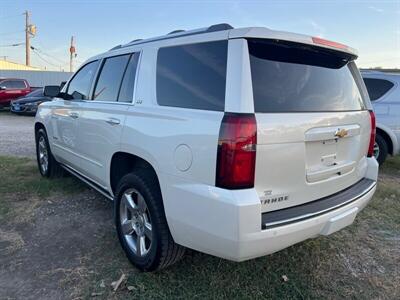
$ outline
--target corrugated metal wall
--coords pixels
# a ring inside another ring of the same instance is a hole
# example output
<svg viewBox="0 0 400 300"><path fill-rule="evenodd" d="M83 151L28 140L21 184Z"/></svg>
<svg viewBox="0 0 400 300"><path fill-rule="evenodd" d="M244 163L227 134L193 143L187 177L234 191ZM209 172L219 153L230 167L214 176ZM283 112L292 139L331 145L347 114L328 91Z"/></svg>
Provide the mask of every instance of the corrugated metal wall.
<svg viewBox="0 0 400 300"><path fill-rule="evenodd" d="M19 78L27 80L32 87L42 87L46 85L59 85L63 81L67 81L71 77L73 73L69 72L45 71L37 71L15 70L0 70L0 78Z"/></svg>

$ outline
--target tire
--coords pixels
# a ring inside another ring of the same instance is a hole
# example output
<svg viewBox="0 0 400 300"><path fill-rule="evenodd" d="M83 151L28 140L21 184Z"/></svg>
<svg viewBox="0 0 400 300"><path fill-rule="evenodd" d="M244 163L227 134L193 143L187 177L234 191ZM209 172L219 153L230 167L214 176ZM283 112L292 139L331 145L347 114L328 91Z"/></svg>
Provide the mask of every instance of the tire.
<svg viewBox="0 0 400 300"><path fill-rule="evenodd" d="M375 144L376 142L374 152L375 157L380 165L384 163L388 154L388 146L386 140L380 135L378 134L376 135Z"/></svg>
<svg viewBox="0 0 400 300"><path fill-rule="evenodd" d="M136 172L127 174L120 180L115 194L114 209L115 221L118 237L122 247L131 263L139 269L143 271L155 271L170 266L179 260L185 252L185 248L175 243L169 230L164 211L161 193L157 178L151 171L144 169L138 169Z"/></svg>
<svg viewBox="0 0 400 300"><path fill-rule="evenodd" d="M64 171L62 168L52 155L47 136L45 129L38 129L36 136L36 154L39 172L43 177L52 178L62 177L64 175Z"/></svg>

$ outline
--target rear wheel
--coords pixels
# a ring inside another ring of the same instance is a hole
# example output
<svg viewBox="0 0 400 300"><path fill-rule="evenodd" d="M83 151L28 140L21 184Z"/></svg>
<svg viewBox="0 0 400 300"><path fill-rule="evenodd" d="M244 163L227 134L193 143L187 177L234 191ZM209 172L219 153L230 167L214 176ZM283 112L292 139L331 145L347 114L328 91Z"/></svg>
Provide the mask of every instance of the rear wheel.
<svg viewBox="0 0 400 300"><path fill-rule="evenodd" d="M52 155L47 136L45 129L38 129L36 136L36 149L37 161L40 174L45 177L52 178L57 177L61 177L64 173L62 168Z"/></svg>
<svg viewBox="0 0 400 300"><path fill-rule="evenodd" d="M377 134L376 137L374 148L374 155L380 165L383 164L386 159L388 152L388 146L386 141L381 135Z"/></svg>
<svg viewBox="0 0 400 300"><path fill-rule="evenodd" d="M164 268L176 262L183 256L185 248L179 245L174 242L168 227L164 211L161 194L158 182L154 175L146 169L139 169L138 171L125 175L121 180L118 186L115 199L115 220L119 240L129 260L138 268L144 271L152 271Z"/></svg>

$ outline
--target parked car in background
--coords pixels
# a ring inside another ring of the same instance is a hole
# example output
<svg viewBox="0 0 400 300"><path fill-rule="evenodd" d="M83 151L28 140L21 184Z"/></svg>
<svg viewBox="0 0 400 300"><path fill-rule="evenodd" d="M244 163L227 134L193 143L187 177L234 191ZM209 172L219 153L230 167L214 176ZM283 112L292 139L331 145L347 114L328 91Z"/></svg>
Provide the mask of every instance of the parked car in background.
<svg viewBox="0 0 400 300"><path fill-rule="evenodd" d="M9 106L11 101L20 97L26 95L32 91L32 89L29 85L27 81L23 79L9 78L0 78L0 108L8 107Z"/></svg>
<svg viewBox="0 0 400 300"><path fill-rule="evenodd" d="M164 36L120 45L85 62L62 89L56 86L45 87L45 94L56 98L39 106L35 121L35 132L38 168L42 176L54 177L66 170L91 186L114 202L116 229L121 244L130 261L142 270L150 271L169 266L182 257L185 247L235 261L242 261L272 253L317 235L329 235L353 223L356 216L369 202L375 191L379 165L373 155L375 132L375 118L367 92L355 63L357 53L348 46L319 38L255 27L234 29L226 23L196 30L174 32Z"/></svg>
<svg viewBox="0 0 400 300"><path fill-rule="evenodd" d="M384 162L388 154L393 155L399 154L400 150L400 74L387 73L376 71L362 71L362 75L370 97L376 116L376 126L377 130L376 137L376 143L374 151L377 159L380 164Z"/></svg>
<svg viewBox="0 0 400 300"><path fill-rule="evenodd" d="M21 97L15 100L11 101L10 108L11 112L18 114L35 115L38 107L39 105L40 104L44 102L50 101L53 99L50 97L44 96L44 91L43 87L35 90L23 97Z"/></svg>

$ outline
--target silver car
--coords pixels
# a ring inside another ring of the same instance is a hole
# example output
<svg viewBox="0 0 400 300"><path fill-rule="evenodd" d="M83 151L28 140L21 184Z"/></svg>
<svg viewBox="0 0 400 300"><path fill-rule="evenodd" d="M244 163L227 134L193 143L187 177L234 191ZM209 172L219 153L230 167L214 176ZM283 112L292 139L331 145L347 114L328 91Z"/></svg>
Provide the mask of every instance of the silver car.
<svg viewBox="0 0 400 300"><path fill-rule="evenodd" d="M376 116L376 128L377 132L376 134L375 155L379 163L382 164L385 160L388 154L395 155L400 152L400 74L387 73L376 71L363 71L362 75L370 97Z"/></svg>

